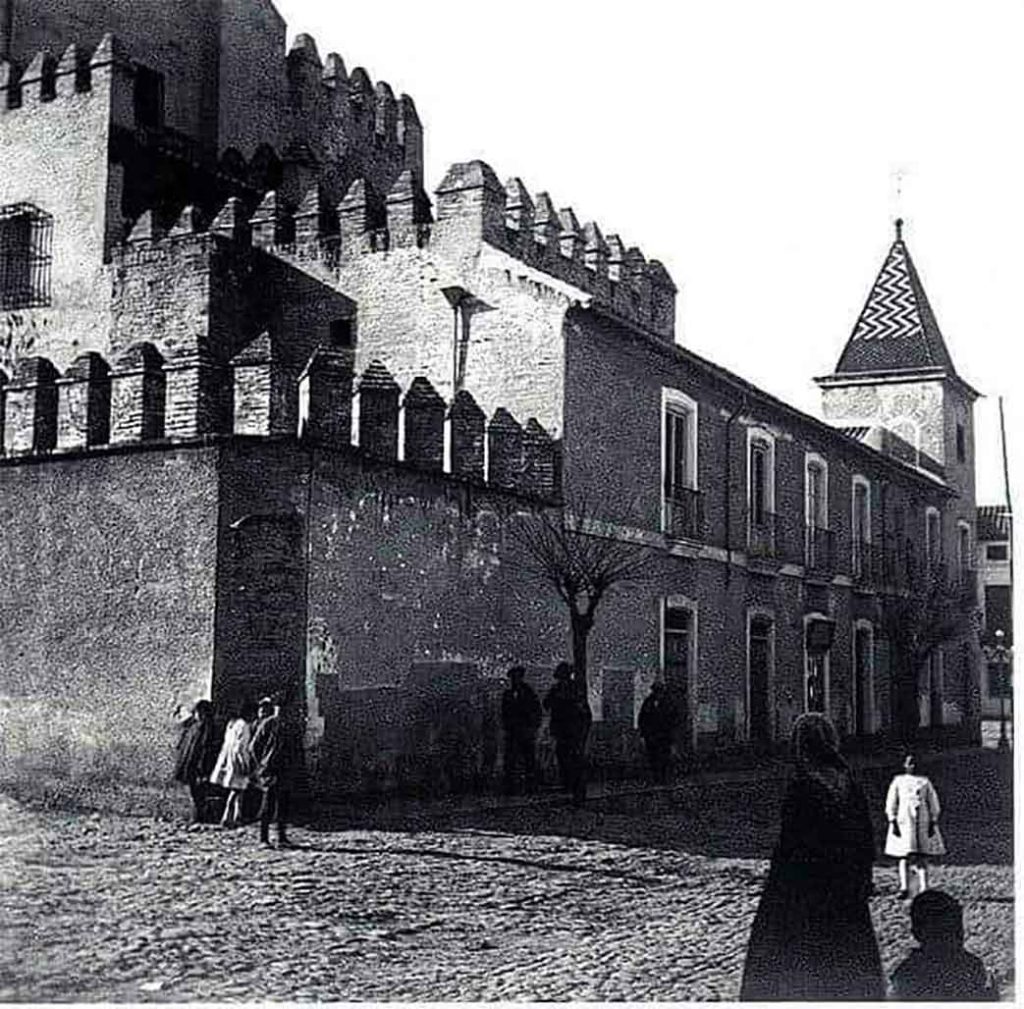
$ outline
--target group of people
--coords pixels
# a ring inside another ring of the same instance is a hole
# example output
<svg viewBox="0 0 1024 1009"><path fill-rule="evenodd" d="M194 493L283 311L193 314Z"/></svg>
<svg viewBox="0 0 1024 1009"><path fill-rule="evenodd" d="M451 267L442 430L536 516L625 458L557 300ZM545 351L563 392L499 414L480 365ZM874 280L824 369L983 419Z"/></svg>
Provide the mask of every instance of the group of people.
<svg viewBox="0 0 1024 1009"><path fill-rule="evenodd" d="M524 667L514 666L507 672L510 682L502 697L501 715L504 734L504 775L506 792L533 791L538 783L536 747L544 710L549 713L549 730L555 745L555 755L561 783L577 805L586 797L586 742L593 722L585 685L569 663L561 662L555 667L553 684L546 694L542 705L535 691L526 681ZM653 779L660 784L667 781L671 764L672 748L678 722L677 710L664 683L655 682L640 709L638 727L644 743Z"/></svg>
<svg viewBox="0 0 1024 1009"><path fill-rule="evenodd" d="M874 834L865 796L839 752L837 732L825 715L810 713L798 717L792 734L795 771L784 798L780 834L751 931L741 989L743 1000L878 1000L884 998L885 984L868 902L873 890ZM920 946L897 969L891 980L896 997L906 1000L984 1000L997 997L980 960L964 950L963 914L959 903L945 892L928 889L927 858L945 851L938 828L939 801L929 780L917 773L912 755L889 787L886 808L889 824L885 853L900 859L900 896L909 896L908 861L917 869L919 891L911 906L911 929Z"/></svg>
<svg viewBox="0 0 1024 1009"><path fill-rule="evenodd" d="M261 842L269 846L270 823L276 824L278 847L288 847L287 824L289 797L298 757L294 734L287 719L282 716L281 705L268 696L258 702L255 719L251 718L251 707L239 704L220 736L213 715L213 707L208 700L199 700L183 723L177 748L175 779L188 786L193 805L193 820L196 825L207 820L211 800L223 793L224 801L220 824L227 829L243 823L244 797L250 786L260 795L259 820Z"/></svg>
<svg viewBox="0 0 1024 1009"><path fill-rule="evenodd" d="M520 787L527 792L534 791L538 782L536 751L537 736L543 719L543 711L548 711L550 732L555 744L555 754L562 786L570 793L574 804L582 804L586 797L586 742L593 722L585 685L569 663L562 662L555 667L553 684L545 695L542 705L535 691L525 680L525 670L520 666L513 666L508 673L510 684L503 694L501 711L504 736L504 769L506 790L512 794Z"/></svg>

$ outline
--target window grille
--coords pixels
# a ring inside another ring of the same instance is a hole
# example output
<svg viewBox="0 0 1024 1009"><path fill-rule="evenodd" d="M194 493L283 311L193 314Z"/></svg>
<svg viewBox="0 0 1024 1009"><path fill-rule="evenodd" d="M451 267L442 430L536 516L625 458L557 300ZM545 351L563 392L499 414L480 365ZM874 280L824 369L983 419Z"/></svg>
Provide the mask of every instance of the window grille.
<svg viewBox="0 0 1024 1009"><path fill-rule="evenodd" d="M29 203L18 203L0 207L0 309L17 309L48 306L51 302L52 216Z"/></svg>

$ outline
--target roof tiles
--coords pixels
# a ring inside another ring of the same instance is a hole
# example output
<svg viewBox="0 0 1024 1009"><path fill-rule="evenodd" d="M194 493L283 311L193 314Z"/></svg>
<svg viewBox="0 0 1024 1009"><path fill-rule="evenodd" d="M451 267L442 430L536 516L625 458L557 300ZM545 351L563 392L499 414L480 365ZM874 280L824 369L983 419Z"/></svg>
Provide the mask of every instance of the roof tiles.
<svg viewBox="0 0 1024 1009"><path fill-rule="evenodd" d="M836 368L836 373L904 371L928 368L941 368L955 374L955 370L944 340L901 232L902 221L897 221L897 236L888 253Z"/></svg>

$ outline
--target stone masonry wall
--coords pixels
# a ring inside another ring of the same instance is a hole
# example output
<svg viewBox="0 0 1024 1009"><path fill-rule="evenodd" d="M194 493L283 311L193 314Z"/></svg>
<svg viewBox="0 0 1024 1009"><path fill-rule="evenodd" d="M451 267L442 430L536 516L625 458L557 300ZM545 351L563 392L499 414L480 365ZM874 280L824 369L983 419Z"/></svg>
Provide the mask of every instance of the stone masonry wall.
<svg viewBox="0 0 1024 1009"><path fill-rule="evenodd" d="M39 48L48 47L59 54L71 43L93 48L108 31L122 40L139 62L165 75L164 95L166 124L186 134L216 145L218 61L217 5L206 0L178 0L171 4L156 0L13 0L13 32L11 54L16 61L28 62Z"/></svg>
<svg viewBox="0 0 1024 1009"><path fill-rule="evenodd" d="M414 377L424 375L445 398L451 399L456 311L443 289L458 287L474 297L467 310L462 387L471 391L488 416L501 405L523 419L533 416L556 438L560 436L562 416L561 392L564 363L561 330L563 317L569 303L564 291L539 274L529 278L513 273L514 261L497 258L478 264L473 257L412 248L395 250L386 255L367 254L341 261L338 286L358 304L356 369L361 372L375 358L389 368L405 392Z"/></svg>
<svg viewBox="0 0 1024 1009"><path fill-rule="evenodd" d="M81 351L104 350L111 321L109 300L110 280L104 257L112 221L120 229L120 169L107 164L110 123L122 84L107 58L96 51L89 90L76 90L74 58L59 68L56 97L44 103L41 98L39 73L28 74L20 89L20 107L8 109L9 91L0 83L0 147L3 151L3 170L0 174L0 206L29 202L52 217L51 301L46 306L5 311L0 317L0 336L10 335L14 350L51 356L62 369Z"/></svg>
<svg viewBox="0 0 1024 1009"><path fill-rule="evenodd" d="M213 652L217 495L214 453L193 448L68 457L0 466L0 599L0 779L50 774L85 784L123 780L158 785L168 780L173 764L174 708L209 695Z"/></svg>

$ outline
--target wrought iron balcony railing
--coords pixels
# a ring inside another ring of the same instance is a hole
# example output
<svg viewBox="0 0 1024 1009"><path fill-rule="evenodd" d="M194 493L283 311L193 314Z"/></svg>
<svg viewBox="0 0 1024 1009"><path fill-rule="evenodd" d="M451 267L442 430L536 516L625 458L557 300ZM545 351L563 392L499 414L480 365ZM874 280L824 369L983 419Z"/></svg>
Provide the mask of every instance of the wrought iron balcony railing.
<svg viewBox="0 0 1024 1009"><path fill-rule="evenodd" d="M775 513L764 511L756 515L751 509L748 513L748 555L753 558L767 560L779 559L781 555L778 518Z"/></svg>
<svg viewBox="0 0 1024 1009"><path fill-rule="evenodd" d="M835 535L833 531L822 527L811 525L805 525L805 564L807 573L822 576L831 576L835 571Z"/></svg>
<svg viewBox="0 0 1024 1009"><path fill-rule="evenodd" d="M698 490L687 488L675 488L666 493L663 500L663 529L666 537L672 540L683 540L702 541L704 537L704 519L703 494Z"/></svg>
<svg viewBox="0 0 1024 1009"><path fill-rule="evenodd" d="M866 540L854 539L852 543L851 560L851 573L854 585L863 589L875 589L882 579L882 570L883 564L881 547Z"/></svg>

